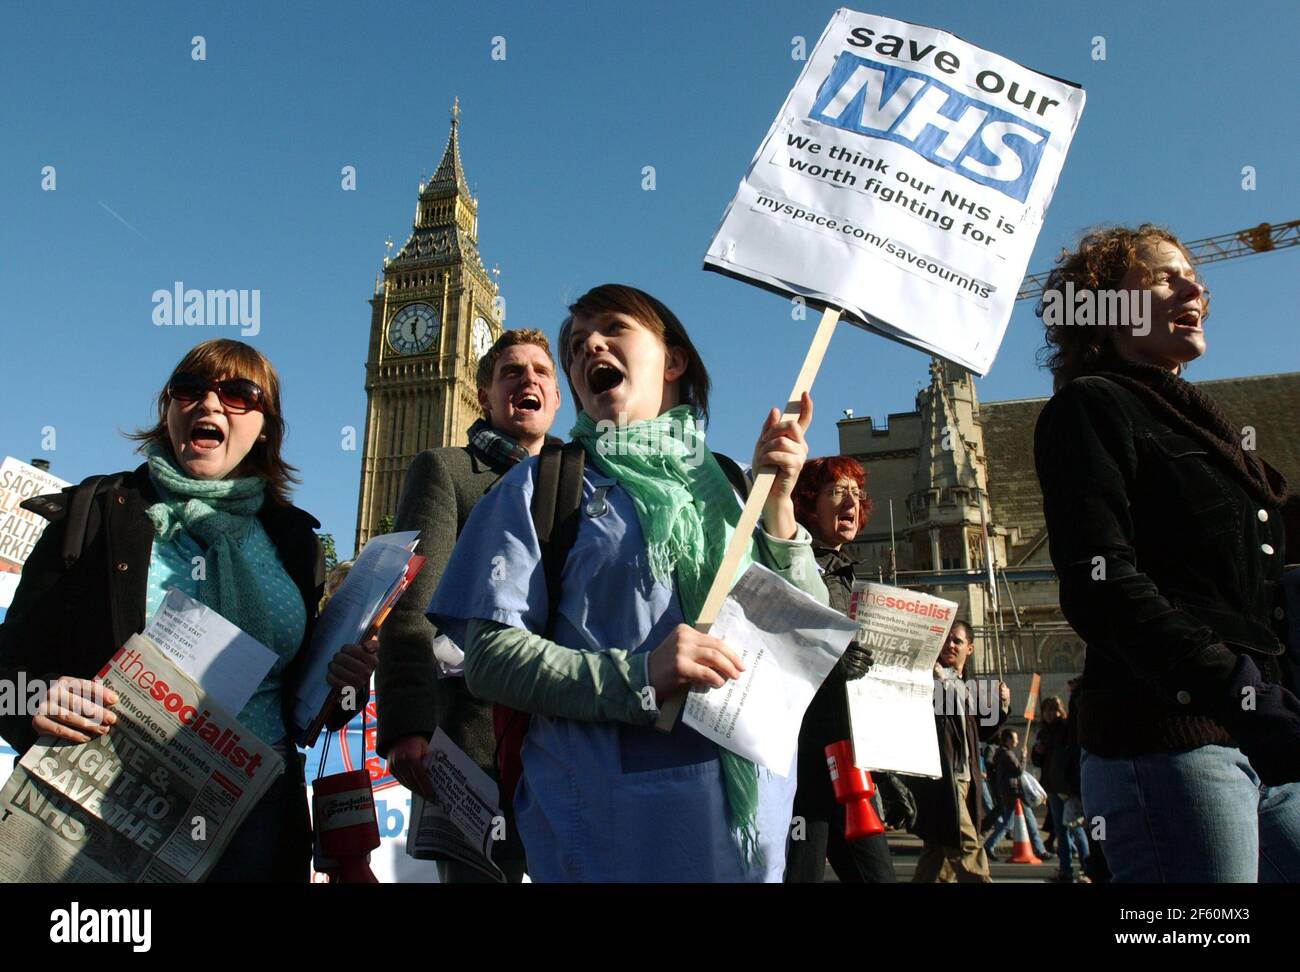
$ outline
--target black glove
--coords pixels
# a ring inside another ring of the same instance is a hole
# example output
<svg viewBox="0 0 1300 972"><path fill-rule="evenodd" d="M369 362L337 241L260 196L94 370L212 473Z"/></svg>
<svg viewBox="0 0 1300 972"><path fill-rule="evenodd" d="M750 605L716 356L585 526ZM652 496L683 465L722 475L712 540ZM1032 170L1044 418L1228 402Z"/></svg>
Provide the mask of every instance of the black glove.
<svg viewBox="0 0 1300 972"><path fill-rule="evenodd" d="M1250 656L1243 654L1238 659L1230 680L1230 699L1217 714L1265 785L1275 786L1300 780L1300 699L1279 684L1264 684L1258 668Z"/></svg>
<svg viewBox="0 0 1300 972"><path fill-rule="evenodd" d="M841 672L847 681L855 680L864 676L872 666L874 661L871 650L860 645L855 641L850 643L838 663Z"/></svg>
<svg viewBox="0 0 1300 972"><path fill-rule="evenodd" d="M882 771L872 771L871 776L881 798L884 814L883 824L896 829L910 830L916 823L918 812L914 798L907 786L895 774Z"/></svg>

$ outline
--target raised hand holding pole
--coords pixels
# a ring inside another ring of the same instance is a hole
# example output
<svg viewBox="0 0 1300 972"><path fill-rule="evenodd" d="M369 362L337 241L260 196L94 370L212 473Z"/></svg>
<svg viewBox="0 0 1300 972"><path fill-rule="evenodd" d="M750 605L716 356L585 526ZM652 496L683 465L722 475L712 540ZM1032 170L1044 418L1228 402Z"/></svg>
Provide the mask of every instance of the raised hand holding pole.
<svg viewBox="0 0 1300 972"><path fill-rule="evenodd" d="M759 519L774 482L775 472L770 466L757 469L749 496L695 625L700 632L707 634L731 588L731 581ZM839 308L827 307L822 316L782 415L782 420L795 420L799 417L801 397L810 390L822 361L832 333L841 313ZM684 702L684 692L679 692L662 701L656 727L665 732L671 731Z"/></svg>

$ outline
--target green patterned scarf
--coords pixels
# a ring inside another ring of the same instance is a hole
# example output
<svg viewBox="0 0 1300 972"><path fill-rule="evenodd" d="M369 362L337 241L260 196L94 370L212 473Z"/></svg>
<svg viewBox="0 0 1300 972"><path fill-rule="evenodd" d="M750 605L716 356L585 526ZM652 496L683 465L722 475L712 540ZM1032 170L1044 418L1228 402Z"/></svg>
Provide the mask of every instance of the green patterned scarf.
<svg viewBox="0 0 1300 972"><path fill-rule="evenodd" d="M675 581L678 598L687 623L695 624L741 512L732 485L707 447L691 406L679 405L653 419L624 424L596 423L584 412L580 412L570 437L582 443L593 464L604 474L617 481L632 499L645 540L652 574L656 581ZM731 826L738 832L744 863L762 862L757 843L758 776L755 764L725 748L719 747ZM751 539L732 583L755 561L757 548Z"/></svg>
<svg viewBox="0 0 1300 972"><path fill-rule="evenodd" d="M154 445L147 452L150 478L161 499L147 509L160 542L171 543L182 529L204 549L203 573L199 579L198 599L263 644L271 646L270 613L257 574L244 553L244 542L263 503L265 482L259 477L215 480L194 479L183 474L166 452Z"/></svg>

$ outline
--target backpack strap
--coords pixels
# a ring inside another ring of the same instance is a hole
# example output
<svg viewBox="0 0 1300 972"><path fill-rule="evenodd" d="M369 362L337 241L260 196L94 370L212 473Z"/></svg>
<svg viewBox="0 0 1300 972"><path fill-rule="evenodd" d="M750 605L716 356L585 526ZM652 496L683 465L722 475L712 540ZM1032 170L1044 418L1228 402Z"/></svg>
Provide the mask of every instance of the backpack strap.
<svg viewBox="0 0 1300 972"><path fill-rule="evenodd" d="M80 557L83 550L92 506L96 496L118 487L125 480L126 473L119 473L110 476L96 475L88 477L77 486L67 491L65 532L61 551L61 555L66 567L71 568ZM47 511L35 504L46 497L37 497L23 506L43 515ZM58 513L58 504L47 504L49 512Z"/></svg>
<svg viewBox="0 0 1300 972"><path fill-rule="evenodd" d="M586 451L579 442L570 442L562 445L551 443L544 445L540 455L536 484L531 504L531 513L539 544L548 593L547 636L551 633L560 598L563 569L569 552L576 539L580 516Z"/></svg>
<svg viewBox="0 0 1300 972"><path fill-rule="evenodd" d="M530 510L540 549L548 596L548 607L545 635L551 637L560 598L562 573L568 554L576 539L581 510L585 451L580 443L571 442L564 444L546 443L541 450ZM512 810L514 793L522 773L521 748L531 720L527 714L496 702L491 709L495 744L494 760L499 774L499 796L503 810Z"/></svg>
<svg viewBox="0 0 1300 972"><path fill-rule="evenodd" d="M568 554L575 542L580 521L586 454L581 443L570 442L563 445L548 443L541 450L530 510L540 549L548 596L546 636L551 638L560 598L563 571ZM493 725L496 742L495 760L500 776L500 796L504 809L510 809L522 770L520 752L529 721L527 715L498 703L493 705ZM749 496L750 483L739 465L729 457L714 453L716 458L732 486L743 499Z"/></svg>

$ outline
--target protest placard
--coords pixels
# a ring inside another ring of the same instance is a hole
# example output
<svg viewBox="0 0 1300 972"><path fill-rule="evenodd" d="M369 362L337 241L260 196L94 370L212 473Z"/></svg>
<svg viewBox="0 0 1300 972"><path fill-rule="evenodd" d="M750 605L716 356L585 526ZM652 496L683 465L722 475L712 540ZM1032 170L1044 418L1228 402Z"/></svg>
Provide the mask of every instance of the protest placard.
<svg viewBox="0 0 1300 972"><path fill-rule="evenodd" d="M836 11L751 164L705 256L705 267L825 308L781 417L797 419L801 395L809 391L841 314L869 330L932 352L984 375L993 360L1082 108L1085 94L1077 85L1042 75L942 31L843 9ZM772 469L757 469L749 498L695 626L706 633L719 610L774 479ZM682 708L681 694L661 702L657 728L668 732Z"/></svg>
<svg viewBox="0 0 1300 972"><path fill-rule="evenodd" d="M1084 104L1084 91L1076 85L1042 74L943 31L841 8L835 13L757 152L707 251L704 267L842 311L857 325L946 358L982 375L992 364Z"/></svg>
<svg viewBox="0 0 1300 972"><path fill-rule="evenodd" d="M46 471L11 457L5 457L0 466L0 571L19 572L43 531L47 521L38 514L21 509L20 504L36 496L59 492L70 484Z"/></svg>

